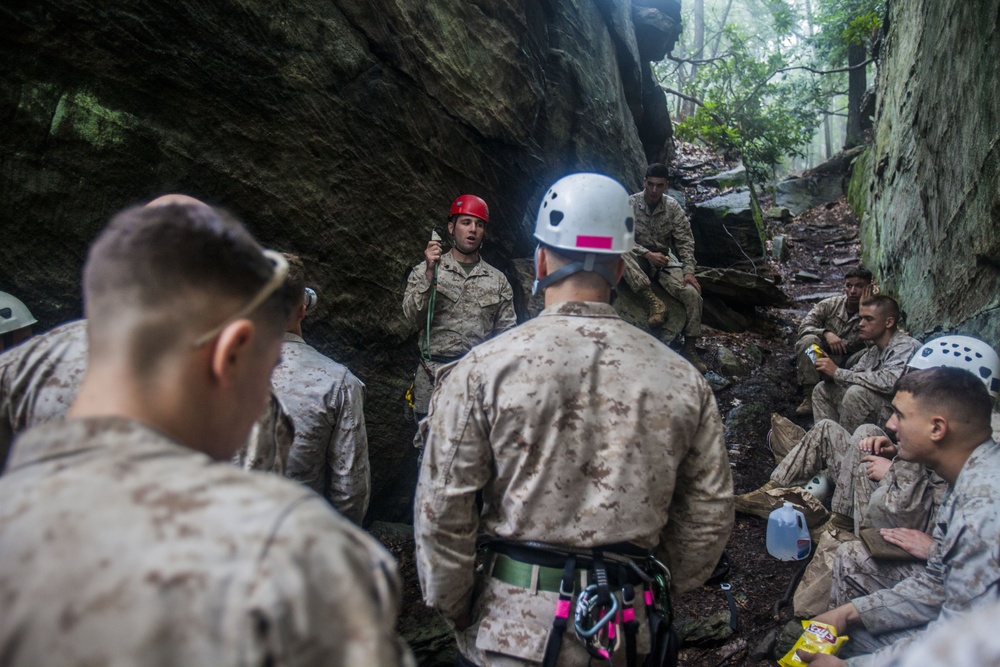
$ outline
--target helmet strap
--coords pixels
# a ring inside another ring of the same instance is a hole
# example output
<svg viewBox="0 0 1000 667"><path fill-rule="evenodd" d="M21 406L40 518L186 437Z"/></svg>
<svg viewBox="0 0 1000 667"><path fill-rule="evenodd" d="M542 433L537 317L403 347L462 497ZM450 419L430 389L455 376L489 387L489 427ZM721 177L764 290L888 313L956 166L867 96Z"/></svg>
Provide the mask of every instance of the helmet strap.
<svg viewBox="0 0 1000 667"><path fill-rule="evenodd" d="M605 266L597 264L597 253L587 253L582 261L576 261L568 264L541 279L537 278L538 257L541 246L536 246L535 257L536 278L532 286L532 295L536 295L552 284L569 276L582 271L593 272L603 278L613 289L618 282L612 271L607 270Z"/></svg>

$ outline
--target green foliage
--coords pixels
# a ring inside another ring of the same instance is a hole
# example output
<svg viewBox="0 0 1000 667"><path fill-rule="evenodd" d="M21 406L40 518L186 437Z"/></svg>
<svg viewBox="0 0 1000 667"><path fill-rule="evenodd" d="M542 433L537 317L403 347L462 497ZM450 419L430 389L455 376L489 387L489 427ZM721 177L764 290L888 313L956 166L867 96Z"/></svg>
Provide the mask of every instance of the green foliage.
<svg viewBox="0 0 1000 667"><path fill-rule="evenodd" d="M773 52L762 58L754 56L748 43L749 38L733 27L727 27L730 57L701 68L692 86L695 94L703 102L693 115L683 120L678 127L678 135L687 140L700 139L733 157L740 157L747 168L750 179L758 183L767 182L771 168L785 156L802 154L802 149L811 140L824 104L819 85L811 77L795 77L779 71L790 66L787 57L779 52Z"/></svg>
<svg viewBox="0 0 1000 667"><path fill-rule="evenodd" d="M847 46L862 44L870 48L874 36L880 28L885 9L886 0L825 0L817 4L814 22L821 30L814 38L815 46L820 57L830 64L836 66L843 65L846 61Z"/></svg>

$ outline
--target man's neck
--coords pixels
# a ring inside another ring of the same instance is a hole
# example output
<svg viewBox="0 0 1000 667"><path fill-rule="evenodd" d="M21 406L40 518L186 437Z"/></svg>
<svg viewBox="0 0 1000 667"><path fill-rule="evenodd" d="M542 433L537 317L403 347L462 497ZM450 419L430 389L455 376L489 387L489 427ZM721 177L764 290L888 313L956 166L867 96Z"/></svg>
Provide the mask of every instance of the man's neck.
<svg viewBox="0 0 1000 667"><path fill-rule="evenodd" d="M464 264L474 264L479 262L480 260L478 249L469 254L464 253L457 248L457 246L453 246L451 250L452 257L458 262Z"/></svg>
<svg viewBox="0 0 1000 667"><path fill-rule="evenodd" d="M948 483L949 487L954 487L959 475L976 448L990 437L990 433L986 432L979 436L970 437L960 444L941 447L946 453L930 468Z"/></svg>
<svg viewBox="0 0 1000 667"><path fill-rule="evenodd" d="M895 328L891 329L887 329L880 338L874 341L873 342L879 350L884 350L888 343L895 334L897 330Z"/></svg>
<svg viewBox="0 0 1000 667"><path fill-rule="evenodd" d="M296 335L302 338L303 336L302 332L301 321L290 323L285 332Z"/></svg>
<svg viewBox="0 0 1000 667"><path fill-rule="evenodd" d="M644 202L646 203L647 207L651 212L660 204L662 200L662 196L651 203L644 197Z"/></svg>
<svg viewBox="0 0 1000 667"><path fill-rule="evenodd" d="M855 302L853 303L849 300L847 300L845 305L846 311L849 315L854 315L858 313L860 306L860 302Z"/></svg>
<svg viewBox="0 0 1000 667"><path fill-rule="evenodd" d="M580 288L573 285L559 284L545 288L545 309L565 302L589 302L610 303L611 295L611 287L604 289L596 289Z"/></svg>

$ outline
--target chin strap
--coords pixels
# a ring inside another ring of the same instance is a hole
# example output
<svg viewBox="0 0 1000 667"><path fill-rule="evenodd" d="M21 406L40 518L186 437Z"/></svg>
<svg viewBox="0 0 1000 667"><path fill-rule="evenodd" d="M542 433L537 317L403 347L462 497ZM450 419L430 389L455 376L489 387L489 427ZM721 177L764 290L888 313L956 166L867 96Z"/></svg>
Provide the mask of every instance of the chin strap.
<svg viewBox="0 0 1000 667"><path fill-rule="evenodd" d="M601 277L614 289L617 282L613 273L603 265L596 265L597 253L587 253L582 261L573 262L564 266L552 273L541 279L536 278L532 285L532 295L536 295L550 285L578 272L585 271L595 273ZM540 247L536 247L535 258L536 275L537 277L538 255Z"/></svg>

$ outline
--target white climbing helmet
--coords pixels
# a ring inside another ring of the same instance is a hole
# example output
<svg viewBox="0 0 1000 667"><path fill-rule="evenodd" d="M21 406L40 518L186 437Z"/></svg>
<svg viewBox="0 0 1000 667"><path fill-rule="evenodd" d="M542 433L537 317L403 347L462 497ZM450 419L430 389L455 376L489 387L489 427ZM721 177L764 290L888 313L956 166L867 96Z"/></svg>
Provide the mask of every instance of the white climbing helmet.
<svg viewBox="0 0 1000 667"><path fill-rule="evenodd" d="M32 315L28 308L19 299L8 293L4 292L0 292L0 334L5 334L35 324L37 321Z"/></svg>
<svg viewBox="0 0 1000 667"><path fill-rule="evenodd" d="M825 502L831 491L832 487L831 481L826 474L820 473L814 477L802 487L821 502Z"/></svg>
<svg viewBox="0 0 1000 667"><path fill-rule="evenodd" d="M581 271L595 271L614 287L615 281L613 276L595 266L598 255L620 255L632 249L634 242L634 215L628 193L620 183L605 175L593 173L576 173L561 178L549 188L542 199L536 219L534 237L545 246L583 256L582 261L575 261L534 284L535 292L574 273Z"/></svg>
<svg viewBox="0 0 1000 667"><path fill-rule="evenodd" d="M907 363L910 369L924 369L941 366L960 368L970 371L983 381L992 398L996 399L1000 394L1000 357L991 346L975 338L958 335L948 335L930 341L922 346Z"/></svg>

